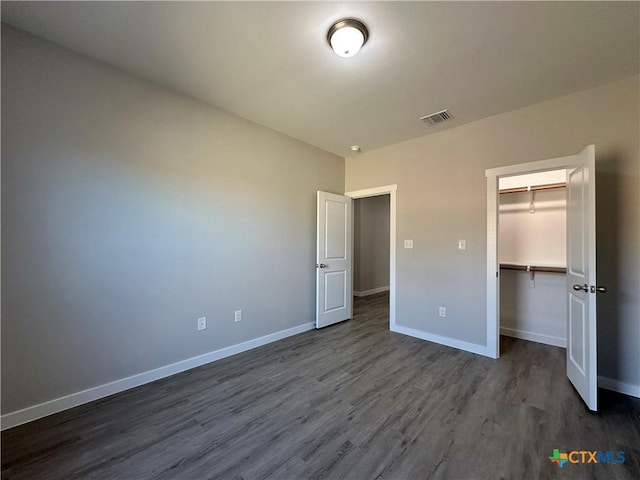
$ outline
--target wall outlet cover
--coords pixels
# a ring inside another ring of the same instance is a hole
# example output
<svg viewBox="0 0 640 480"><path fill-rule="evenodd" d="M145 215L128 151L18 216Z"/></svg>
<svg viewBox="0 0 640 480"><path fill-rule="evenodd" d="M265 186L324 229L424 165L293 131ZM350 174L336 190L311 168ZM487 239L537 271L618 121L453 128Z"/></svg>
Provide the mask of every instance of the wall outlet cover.
<svg viewBox="0 0 640 480"><path fill-rule="evenodd" d="M200 317L202 318L198 318L197 325L197 330L199 331L203 330L207 328L206 317Z"/></svg>
<svg viewBox="0 0 640 480"><path fill-rule="evenodd" d="M404 248L406 249L413 248L413 240L404 240Z"/></svg>

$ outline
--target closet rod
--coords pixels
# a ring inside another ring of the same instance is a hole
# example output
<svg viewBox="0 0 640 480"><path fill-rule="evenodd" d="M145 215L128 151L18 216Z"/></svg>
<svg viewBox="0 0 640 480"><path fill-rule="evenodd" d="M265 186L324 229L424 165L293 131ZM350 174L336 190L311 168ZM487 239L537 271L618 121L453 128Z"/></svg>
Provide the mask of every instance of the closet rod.
<svg viewBox="0 0 640 480"><path fill-rule="evenodd" d="M499 194L518 193L532 191L545 190L558 189L567 187L565 183L554 183L556 184L536 185L538 186L524 187L510 188L499 190Z"/></svg>
<svg viewBox="0 0 640 480"><path fill-rule="evenodd" d="M566 268L562 267L537 266L529 265L504 264L500 263L500 269L513 270L534 272L559 273L566 274Z"/></svg>

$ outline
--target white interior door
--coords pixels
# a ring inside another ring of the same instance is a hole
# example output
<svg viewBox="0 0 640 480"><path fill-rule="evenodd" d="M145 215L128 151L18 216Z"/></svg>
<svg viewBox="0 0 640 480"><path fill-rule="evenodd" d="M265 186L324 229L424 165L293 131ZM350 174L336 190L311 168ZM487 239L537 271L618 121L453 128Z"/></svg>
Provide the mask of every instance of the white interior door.
<svg viewBox="0 0 640 480"><path fill-rule="evenodd" d="M317 196L317 244L316 271L317 275L316 288L316 328L321 328L351 318L352 312L352 199L344 196L318 191Z"/></svg>
<svg viewBox="0 0 640 480"><path fill-rule="evenodd" d="M596 287L595 166L595 147L592 145L585 148L576 158L575 164L568 169L567 180L567 288L568 292L567 371L567 376L590 409L597 410L597 368L596 291L605 291L604 287Z"/></svg>

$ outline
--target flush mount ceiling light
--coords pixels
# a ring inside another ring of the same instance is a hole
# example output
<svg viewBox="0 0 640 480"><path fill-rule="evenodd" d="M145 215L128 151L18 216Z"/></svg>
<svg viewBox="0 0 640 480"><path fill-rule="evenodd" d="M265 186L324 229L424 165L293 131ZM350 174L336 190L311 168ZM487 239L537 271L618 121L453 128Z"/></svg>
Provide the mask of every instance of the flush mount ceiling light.
<svg viewBox="0 0 640 480"><path fill-rule="evenodd" d="M327 35L327 39L334 52L341 57L349 57L354 56L367 41L369 34L365 25L357 19L347 18L338 21L331 26Z"/></svg>

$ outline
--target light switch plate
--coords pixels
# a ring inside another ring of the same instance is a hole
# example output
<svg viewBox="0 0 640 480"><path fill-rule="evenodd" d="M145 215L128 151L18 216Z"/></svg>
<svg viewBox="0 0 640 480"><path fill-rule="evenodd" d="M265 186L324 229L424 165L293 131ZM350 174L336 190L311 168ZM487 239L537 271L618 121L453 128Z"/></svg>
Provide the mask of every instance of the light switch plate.
<svg viewBox="0 0 640 480"><path fill-rule="evenodd" d="M458 249L461 250L466 250L466 240L462 239L460 240L458 240Z"/></svg>
<svg viewBox="0 0 640 480"><path fill-rule="evenodd" d="M404 240L404 249L413 248L413 240Z"/></svg>

